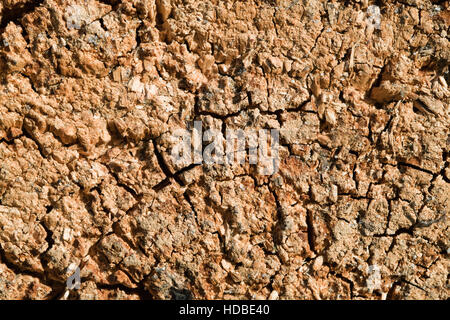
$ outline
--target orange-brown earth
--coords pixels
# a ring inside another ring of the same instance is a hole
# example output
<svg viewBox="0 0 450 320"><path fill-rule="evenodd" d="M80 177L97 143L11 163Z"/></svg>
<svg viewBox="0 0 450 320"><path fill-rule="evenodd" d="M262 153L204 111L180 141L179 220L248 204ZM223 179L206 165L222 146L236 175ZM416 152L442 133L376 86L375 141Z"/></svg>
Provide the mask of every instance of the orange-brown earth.
<svg viewBox="0 0 450 320"><path fill-rule="evenodd" d="M450 93L449 1L412 0L392 1L312 1L124 0L120 1L24 0L1 0L0 5L0 299L14 299L449 299L449 241L450 174L449 161ZM261 175L257 165L177 165L171 157L174 131L191 127L194 120L201 120L204 127L221 129L280 129L280 169L271 176ZM74 266L81 268L81 289L66 290L66 280Z"/></svg>

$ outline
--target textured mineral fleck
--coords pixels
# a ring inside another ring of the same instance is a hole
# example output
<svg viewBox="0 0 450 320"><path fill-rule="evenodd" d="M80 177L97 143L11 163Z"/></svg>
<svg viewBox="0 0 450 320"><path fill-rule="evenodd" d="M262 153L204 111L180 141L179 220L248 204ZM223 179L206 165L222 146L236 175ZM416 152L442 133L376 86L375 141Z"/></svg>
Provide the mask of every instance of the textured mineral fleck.
<svg viewBox="0 0 450 320"><path fill-rule="evenodd" d="M450 1L415 0L396 1L188 0L87 0L1 0L0 5L0 299L450 299L449 267L450 145L450 47L449 43ZM279 171L267 177L254 164L176 164L171 157L174 131L191 128L194 120L216 130L273 128L280 130ZM79 289L66 289L67 271L79 267L82 282Z"/></svg>

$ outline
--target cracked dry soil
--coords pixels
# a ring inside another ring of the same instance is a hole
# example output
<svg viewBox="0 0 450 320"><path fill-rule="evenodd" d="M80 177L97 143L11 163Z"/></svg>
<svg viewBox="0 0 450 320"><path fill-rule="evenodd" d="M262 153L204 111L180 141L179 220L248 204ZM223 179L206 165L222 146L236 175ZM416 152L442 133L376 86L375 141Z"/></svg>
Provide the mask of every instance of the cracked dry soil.
<svg viewBox="0 0 450 320"><path fill-rule="evenodd" d="M450 14L449 1L411 0L394 1L252 0L248 1L188 0L85 0L1 0L0 9L0 299L449 299L449 131L450 117L449 36ZM207 127L221 130L275 128L280 130L280 168L271 176L260 175L257 165L189 165L182 168L171 160L172 132L190 127L195 119ZM67 270L77 265L81 271L81 289L66 291Z"/></svg>

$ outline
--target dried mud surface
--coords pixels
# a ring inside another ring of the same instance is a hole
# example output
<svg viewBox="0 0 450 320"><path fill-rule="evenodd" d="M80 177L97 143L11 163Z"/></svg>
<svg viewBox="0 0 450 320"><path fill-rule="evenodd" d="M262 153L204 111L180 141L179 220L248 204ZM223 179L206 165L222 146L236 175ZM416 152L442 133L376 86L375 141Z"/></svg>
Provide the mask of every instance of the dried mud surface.
<svg viewBox="0 0 450 320"><path fill-rule="evenodd" d="M311 1L125 0L119 1L1 0L0 13L0 299L449 299L449 124L449 40L450 10L448 1L411 0L393 1ZM255 165L176 165L170 158L173 130L190 127L194 119L211 128L276 128L280 130L280 169L275 175L263 176ZM81 289L66 291L67 270L76 266L81 270ZM373 23L373 4L380 9L380 24Z"/></svg>

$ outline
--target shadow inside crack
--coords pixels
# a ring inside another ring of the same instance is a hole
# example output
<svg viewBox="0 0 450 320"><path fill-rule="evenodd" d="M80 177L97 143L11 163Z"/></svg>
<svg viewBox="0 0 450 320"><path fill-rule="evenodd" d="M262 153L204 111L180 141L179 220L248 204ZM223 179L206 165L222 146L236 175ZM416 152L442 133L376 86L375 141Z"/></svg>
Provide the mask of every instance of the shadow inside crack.
<svg viewBox="0 0 450 320"><path fill-rule="evenodd" d="M31 12L36 8L40 6L44 1L42 0L38 0L36 1L31 1L24 3L20 3L10 8L4 8L1 13L0 26L0 30L4 29L8 24L9 22L13 22L17 24L22 17L27 14Z"/></svg>

